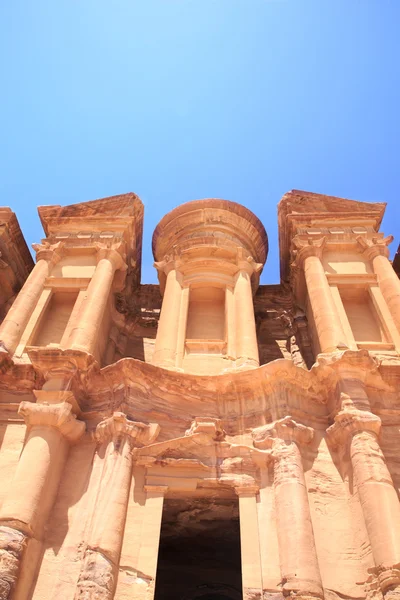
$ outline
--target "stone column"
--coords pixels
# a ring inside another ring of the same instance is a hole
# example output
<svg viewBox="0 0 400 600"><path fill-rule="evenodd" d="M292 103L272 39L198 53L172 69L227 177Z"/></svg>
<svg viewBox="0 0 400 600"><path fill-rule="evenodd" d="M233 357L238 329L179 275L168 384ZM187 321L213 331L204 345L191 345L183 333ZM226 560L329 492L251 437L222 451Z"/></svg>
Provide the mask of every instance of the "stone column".
<svg viewBox="0 0 400 600"><path fill-rule="evenodd" d="M239 498L239 509L240 531L242 578L243 600L253 600L262 599L263 595L260 546L259 537L259 530L256 497L258 493L258 487L254 485L244 486L236 487L235 490Z"/></svg>
<svg viewBox="0 0 400 600"><path fill-rule="evenodd" d="M133 460L133 448L137 445L144 445L152 442L158 434L159 426L154 424L148 425L138 422L129 421L123 413L116 413L111 417L104 420L96 428L96 438L101 444L99 452L104 454L104 465L94 510L88 546L86 550L75 596L76 600L88 600L101 598L105 600L111 600L114 595L117 578L132 476Z"/></svg>
<svg viewBox="0 0 400 600"><path fill-rule="evenodd" d="M61 247L60 243L51 246L37 245L33 246L37 253L37 261L33 269L7 314L0 327L0 352L6 352L12 355L16 348L42 293L46 279L49 275L53 266L60 260L61 256L59 251Z"/></svg>
<svg viewBox="0 0 400 600"><path fill-rule="evenodd" d="M42 540L43 530L55 500L62 471L70 444L78 442L85 429L85 424L77 420L69 403L65 402L54 404L37 404L23 401L20 405L19 412L24 418L29 428L29 433L12 482L0 513L0 599L5 600L10 598L18 576L23 551L30 538Z"/></svg>
<svg viewBox="0 0 400 600"><path fill-rule="evenodd" d="M400 591L400 503L382 452L378 440L381 423L380 419L369 411L360 410L353 406L345 399L342 410L336 415L334 424L328 430L328 438L334 447L338 447L349 453L353 472L353 484L358 493L376 567L376 575L383 593L388 599L393 591L393 596L397 598Z"/></svg>
<svg viewBox="0 0 400 600"><path fill-rule="evenodd" d="M306 597L323 597L323 590L316 551L307 491L299 445L310 443L313 437L313 430L297 423L288 416L272 424L258 428L253 431L254 446L261 448L272 447L272 457L274 461L274 488L280 561L284 595L294 595L299 598Z"/></svg>
<svg viewBox="0 0 400 600"><path fill-rule="evenodd" d="M101 247L98 251L98 262L96 268L85 295L77 319L76 327L72 330L66 345L67 348L94 354L97 336L101 326L113 282L115 273L119 269L123 270L126 269L126 265L121 255L116 248L105 248Z"/></svg>
<svg viewBox="0 0 400 600"><path fill-rule="evenodd" d="M181 295L181 307L179 319L179 323L177 337L177 345L176 362L175 362L177 370L183 370L182 366L185 354L185 347L187 324L190 291L189 287L183 287Z"/></svg>
<svg viewBox="0 0 400 600"><path fill-rule="evenodd" d="M166 275L166 283L163 297L162 306L157 332L153 361L156 365L168 368L175 369L176 365L179 326L181 319L182 289L181 282L182 277L180 273L176 268L175 261L166 256L164 261L155 264L156 268Z"/></svg>
<svg viewBox="0 0 400 600"><path fill-rule="evenodd" d="M244 258L243 252L240 252L238 262L239 267L236 277L234 290L235 310L236 338L236 365L239 367L259 367L259 358L252 290L251 278L253 274L261 269L263 265L255 263L252 257Z"/></svg>
<svg viewBox="0 0 400 600"><path fill-rule="evenodd" d="M146 493L146 503L145 514L142 526L142 531L140 548L137 566L139 573L143 574L143 580L147 583L146 600L153 600L155 589L159 546L162 518L164 498L169 486L157 485L145 485L144 489Z"/></svg>
<svg viewBox="0 0 400 600"><path fill-rule="evenodd" d="M393 240L392 236L382 239L376 238L372 240L359 236L357 240L364 251L363 253L372 264L374 272L377 276L378 282L383 296L389 308L398 331L400 332L400 281L389 260L389 250L387 246Z"/></svg>
<svg viewBox="0 0 400 600"><path fill-rule="evenodd" d="M323 353L333 352L339 349L343 350L348 347L346 337L340 319L321 260L323 250L325 243L325 238L318 240L310 240L307 245L297 241L298 248L295 266L303 267L307 290L320 347L320 351Z"/></svg>

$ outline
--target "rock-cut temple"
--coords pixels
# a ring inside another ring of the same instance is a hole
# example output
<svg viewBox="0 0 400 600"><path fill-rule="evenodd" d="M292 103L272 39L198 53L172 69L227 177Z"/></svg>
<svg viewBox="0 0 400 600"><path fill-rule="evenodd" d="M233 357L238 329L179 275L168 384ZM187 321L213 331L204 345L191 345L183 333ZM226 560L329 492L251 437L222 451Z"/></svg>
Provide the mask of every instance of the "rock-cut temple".
<svg viewBox="0 0 400 600"><path fill-rule="evenodd" d="M243 205L220 199L195 200L177 207L162 219L153 233L153 252L160 285L141 284L143 202L133 193L67 206L39 206L45 238L34 246L37 261L33 262L14 213L8 208L0 208L0 600L396 600L400 598L400 281L388 253L389 238L379 231L385 208L383 203L367 203L293 190L283 196L278 206L281 283L274 285L258 284L268 251L267 234L261 221Z"/></svg>

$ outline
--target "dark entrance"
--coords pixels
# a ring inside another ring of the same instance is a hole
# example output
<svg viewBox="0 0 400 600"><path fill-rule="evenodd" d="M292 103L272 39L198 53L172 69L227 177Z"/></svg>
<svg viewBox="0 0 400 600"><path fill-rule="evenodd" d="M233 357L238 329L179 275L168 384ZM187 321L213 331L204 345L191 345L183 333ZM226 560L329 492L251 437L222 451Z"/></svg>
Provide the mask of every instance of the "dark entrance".
<svg viewBox="0 0 400 600"><path fill-rule="evenodd" d="M155 594L155 600L242 600L241 560L238 500L236 496L213 497L173 498L165 500L161 531Z"/></svg>

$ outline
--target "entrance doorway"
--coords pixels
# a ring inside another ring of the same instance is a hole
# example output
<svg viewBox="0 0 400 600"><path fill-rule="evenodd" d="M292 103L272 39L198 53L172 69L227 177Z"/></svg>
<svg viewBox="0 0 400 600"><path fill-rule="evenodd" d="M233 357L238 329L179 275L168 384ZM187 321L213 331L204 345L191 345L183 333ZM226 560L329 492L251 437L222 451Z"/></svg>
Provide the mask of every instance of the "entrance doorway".
<svg viewBox="0 0 400 600"><path fill-rule="evenodd" d="M241 556L238 500L236 496L229 494L225 496L195 496L183 499L178 497L166 499L164 503L156 581L155 600L242 600Z"/></svg>

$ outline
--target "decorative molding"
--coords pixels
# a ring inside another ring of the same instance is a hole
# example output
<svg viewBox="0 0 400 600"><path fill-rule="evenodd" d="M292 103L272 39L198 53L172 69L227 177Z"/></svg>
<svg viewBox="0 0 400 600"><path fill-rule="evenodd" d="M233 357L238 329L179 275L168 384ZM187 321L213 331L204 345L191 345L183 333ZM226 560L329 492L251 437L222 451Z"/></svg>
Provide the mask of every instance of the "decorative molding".
<svg viewBox="0 0 400 600"><path fill-rule="evenodd" d="M222 423L220 419L209 417L196 417L192 422L191 427L185 432L185 436L190 436L197 433L203 433L210 436L213 440L218 441L224 440L226 433L222 427Z"/></svg>

